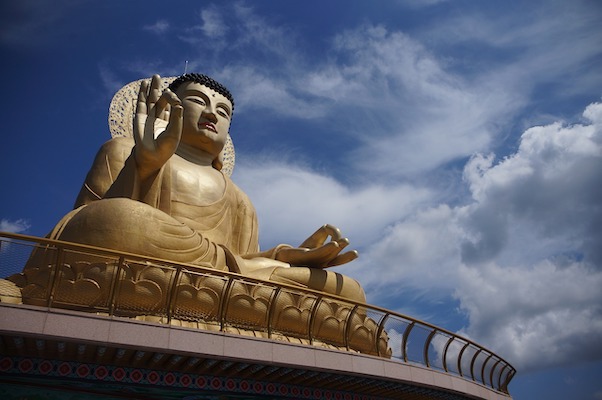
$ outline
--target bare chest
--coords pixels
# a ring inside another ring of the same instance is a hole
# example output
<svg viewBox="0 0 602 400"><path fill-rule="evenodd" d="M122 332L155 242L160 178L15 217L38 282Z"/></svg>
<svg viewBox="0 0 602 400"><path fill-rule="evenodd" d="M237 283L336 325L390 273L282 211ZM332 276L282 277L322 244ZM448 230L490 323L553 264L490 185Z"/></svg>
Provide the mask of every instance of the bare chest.
<svg viewBox="0 0 602 400"><path fill-rule="evenodd" d="M214 203L224 197L225 188L225 181L223 175L216 170L210 167L201 167L183 160L173 161L171 167L171 178L172 182L171 189L171 198L176 201L194 206L206 206Z"/></svg>

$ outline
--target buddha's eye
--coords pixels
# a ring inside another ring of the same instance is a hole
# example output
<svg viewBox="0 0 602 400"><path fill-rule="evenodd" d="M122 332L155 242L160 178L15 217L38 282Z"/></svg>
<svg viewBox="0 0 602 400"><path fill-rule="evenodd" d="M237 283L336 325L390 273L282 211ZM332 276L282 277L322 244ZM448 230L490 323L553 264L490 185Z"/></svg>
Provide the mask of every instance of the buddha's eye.
<svg viewBox="0 0 602 400"><path fill-rule="evenodd" d="M217 110L217 113L221 116L225 118L229 118L230 116L228 110L225 109L221 107L220 106Z"/></svg>
<svg viewBox="0 0 602 400"><path fill-rule="evenodd" d="M186 99L190 101L203 106L207 104L205 102L202 98L198 97L187 97Z"/></svg>

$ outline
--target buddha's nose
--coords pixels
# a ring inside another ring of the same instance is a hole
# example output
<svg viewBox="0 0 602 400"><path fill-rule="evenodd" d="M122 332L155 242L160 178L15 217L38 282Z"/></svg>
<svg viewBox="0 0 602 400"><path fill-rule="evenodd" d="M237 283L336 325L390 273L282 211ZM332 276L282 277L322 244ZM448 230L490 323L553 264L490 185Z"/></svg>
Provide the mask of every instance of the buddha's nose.
<svg viewBox="0 0 602 400"><path fill-rule="evenodd" d="M202 112L201 116L206 119L213 123L216 123L217 121L217 117L215 113L211 110L207 108Z"/></svg>

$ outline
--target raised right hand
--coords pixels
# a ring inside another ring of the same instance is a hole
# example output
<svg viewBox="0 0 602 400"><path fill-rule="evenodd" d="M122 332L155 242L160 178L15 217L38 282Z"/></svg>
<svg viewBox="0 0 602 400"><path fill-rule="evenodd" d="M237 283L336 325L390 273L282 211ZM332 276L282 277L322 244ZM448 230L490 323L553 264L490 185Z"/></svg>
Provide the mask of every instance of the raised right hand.
<svg viewBox="0 0 602 400"><path fill-rule="evenodd" d="M144 179L160 169L175 152L179 144L182 131L182 121L183 109L180 99L171 90L165 89L161 94L161 78L157 75L153 75L150 84L146 81L142 82L138 96L136 112L134 120L135 157L140 177Z"/></svg>

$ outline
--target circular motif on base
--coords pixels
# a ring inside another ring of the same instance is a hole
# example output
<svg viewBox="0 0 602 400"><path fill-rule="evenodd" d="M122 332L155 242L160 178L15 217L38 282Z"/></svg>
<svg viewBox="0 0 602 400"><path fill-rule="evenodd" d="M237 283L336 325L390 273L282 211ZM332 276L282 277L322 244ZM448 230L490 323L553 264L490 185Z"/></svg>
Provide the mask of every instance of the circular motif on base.
<svg viewBox="0 0 602 400"><path fill-rule="evenodd" d="M76 370L77 375L81 378L83 378L89 375L90 371L90 369L87 364L82 364L78 366Z"/></svg>
<svg viewBox="0 0 602 400"><path fill-rule="evenodd" d="M46 375L49 373L53 370L53 365L50 361L44 360L46 361L43 361L39 364L38 369L41 374Z"/></svg>
<svg viewBox="0 0 602 400"><path fill-rule="evenodd" d="M29 359L24 359L19 362L18 367L20 371L20 372L25 373L30 371L33 367L33 362Z"/></svg>
<svg viewBox="0 0 602 400"><path fill-rule="evenodd" d="M143 379L144 375L140 370L136 369L132 371L130 375L130 379L135 383L137 383Z"/></svg>
<svg viewBox="0 0 602 400"><path fill-rule="evenodd" d="M155 384L159 381L160 377L158 373L154 371L152 371L148 374L147 379L151 384Z"/></svg>

